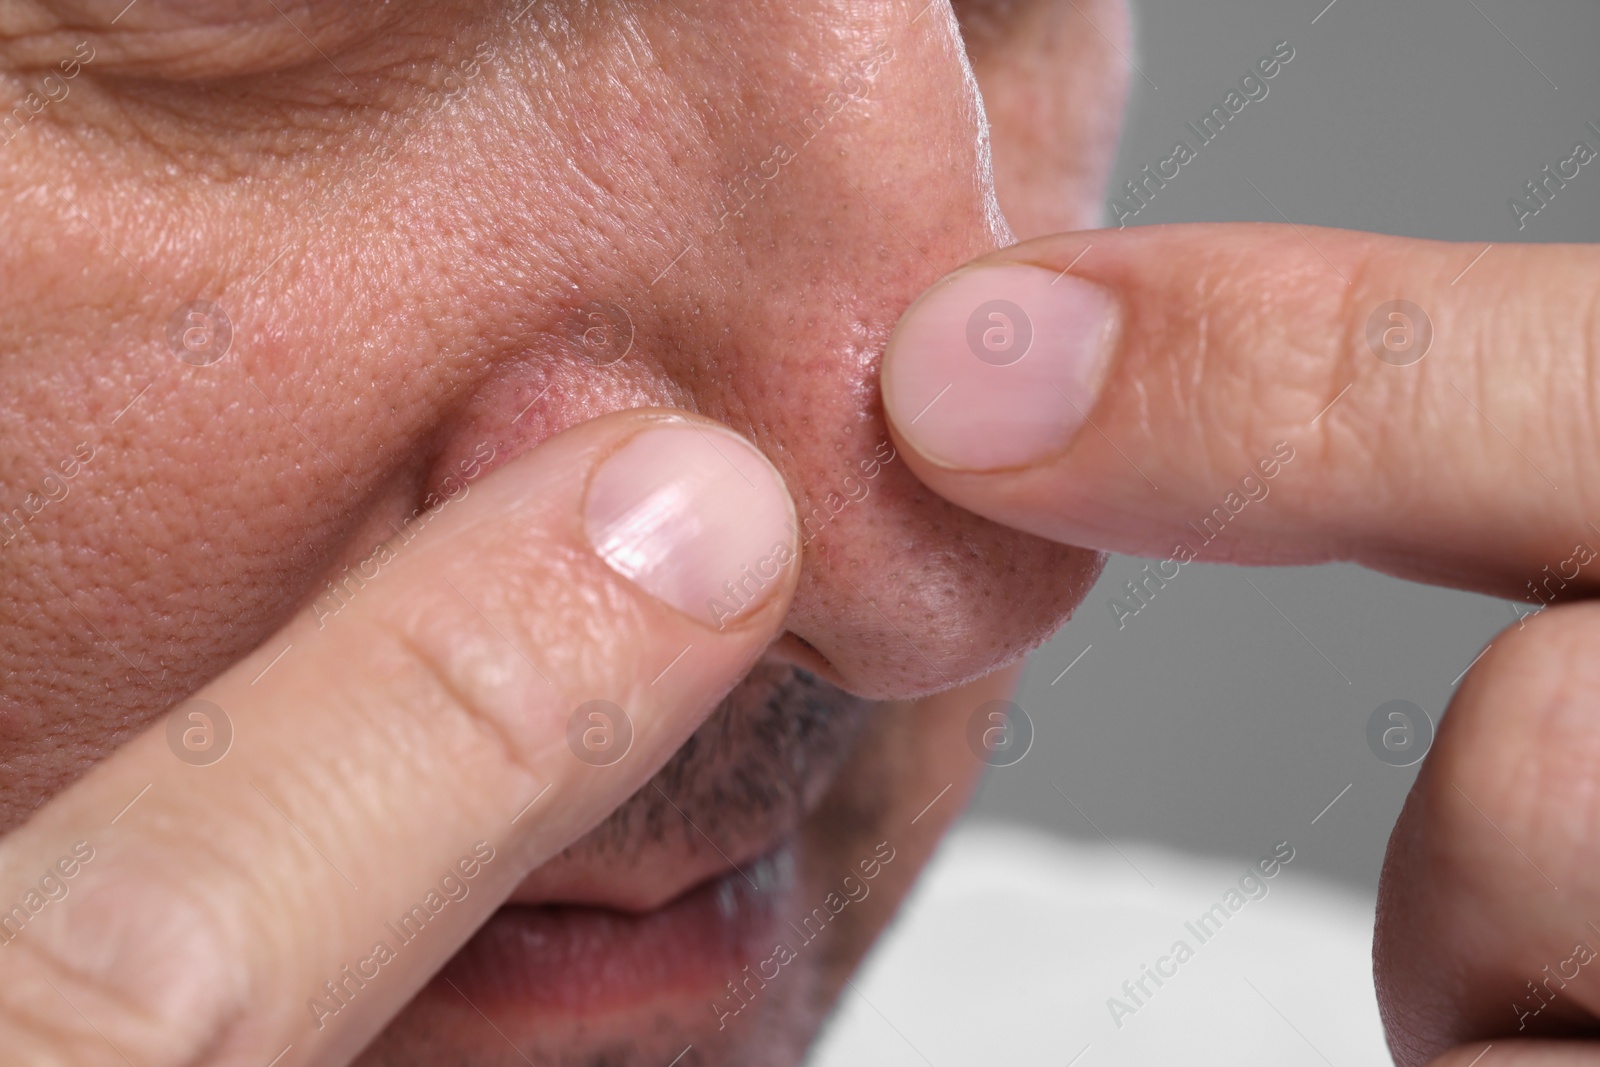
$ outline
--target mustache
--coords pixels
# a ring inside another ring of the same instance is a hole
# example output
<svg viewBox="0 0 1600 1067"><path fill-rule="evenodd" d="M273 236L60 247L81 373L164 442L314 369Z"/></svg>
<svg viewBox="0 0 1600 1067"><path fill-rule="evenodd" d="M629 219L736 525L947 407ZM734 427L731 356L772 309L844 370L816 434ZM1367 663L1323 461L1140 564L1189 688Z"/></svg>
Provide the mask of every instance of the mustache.
<svg viewBox="0 0 1600 1067"><path fill-rule="evenodd" d="M702 833L721 849L734 852L739 842L775 843L800 823L806 812L819 801L850 756L876 702L850 694L791 664L760 664L722 699L715 711L653 777L614 812L564 853L565 858L632 856L648 847L694 846Z"/></svg>

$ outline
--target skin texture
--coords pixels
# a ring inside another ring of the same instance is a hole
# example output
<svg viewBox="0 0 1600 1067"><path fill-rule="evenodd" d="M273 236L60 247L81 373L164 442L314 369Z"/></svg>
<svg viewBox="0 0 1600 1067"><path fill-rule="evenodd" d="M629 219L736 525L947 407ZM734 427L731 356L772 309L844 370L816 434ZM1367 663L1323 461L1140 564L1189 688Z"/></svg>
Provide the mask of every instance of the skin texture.
<svg viewBox="0 0 1600 1067"><path fill-rule="evenodd" d="M1010 687L1008 664L1057 625L1093 578L1099 557L1066 544L1161 555L1282 437L1298 442L1297 467L1208 558L1243 563L1352 559L1412 577L1513 594L1570 554L1593 507L1594 251L1503 247L1455 288L1477 248L1279 227L1167 228L1068 236L1004 252L1016 262L1073 273L1112 294L1118 350L1092 410L1098 432L998 474L951 470L918 455L912 415L886 427L875 386L880 357L900 309L949 268L1007 242L1091 219L1122 98L1126 22L1112 3L579 3L501 5L142 0L110 26L97 4L60 0L0 8L0 64L17 105L0 148L0 491L1 819L6 860L37 854L94 782L135 786L127 756L165 756L159 733L128 741L172 702L258 649L214 684L244 693L273 653L259 642L294 617L305 634L349 610L330 587L420 507L551 439L601 413L658 404L702 412L752 437L783 473L805 527L804 564L778 640L686 740L661 726L653 741L678 746L645 790L540 818L527 866L596 827L503 894L525 906L583 902L641 914L724 868L792 840L797 890L814 900L877 841L898 854L875 891L727 1027L669 996L600 1018L483 1012L457 989L505 926L504 911L365 1050L366 1064L664 1064L692 1040L690 1063L792 1064L977 779L962 736L974 707ZM1548 1040L1592 1033L1599 1001L1569 969L1595 913L1592 606L1566 604L1508 631L1469 672L1391 842L1380 902L1375 973L1392 1049L1401 1064L1517 1064L1592 1063L1594 1046ZM1426 306L1461 372L1372 362L1364 337L1370 305L1400 293ZM109 1063L110 1052L34 982L1 983L0 1020L52 1045L52 1020ZM392 593L362 595L353 612L431 624L444 643L467 628ZM591 621L575 647L550 638L538 652L593 668L627 659ZM227 359L195 367L217 321L173 315L195 298L221 305L234 331ZM289 666L271 684L291 686L297 737L323 737L307 669ZM291 810L334 792L338 747L310 763ZM552 542L511 534L481 556L547 564ZM129 1004L207 985L138 977L108 991ZM421 782L450 795L451 750L420 744ZM356 686L375 720L418 692ZM136 1017L153 1048L195 1036ZM497 585L491 567L483 594L528 596L527 574ZM259 867L305 895L290 859ZM722 666L732 676L751 658L735 634ZM1561 600L1593 591L1587 575L1559 586ZM535 634L563 615L523 609ZM596 594L576 580L546 603ZM386 849L403 866L422 834ZM246 1042L263 1011L224 1036ZM146 919L119 897L107 915Z"/></svg>
<svg viewBox="0 0 1600 1067"><path fill-rule="evenodd" d="M699 1042L695 1062L791 1063L977 778L962 735L972 708L1010 685L1004 668L1058 627L1092 581L1101 557L992 524L930 493L891 452L877 396L876 364L899 311L944 271L1012 240L1003 207L1025 234L1088 218L1111 150L1114 120L1062 124L1054 137L1029 120L1030 102L1061 116L1088 71L1118 110L1123 83L1099 42L1125 25L1115 4L962 4L975 41L972 66L952 9L912 2L584 3L277 4L261 0L142 0L111 24L96 4L15 3L0 10L0 69L26 113L0 146L0 506L15 519L0 539L0 827L9 829L297 614L322 618L332 583L470 467L480 475L599 413L644 406L683 407L726 423L755 442L784 475L804 527L804 564L781 641L654 783L739 860L797 835L803 891L813 893L891 832L902 857L874 898L733 1032ZM670 808L645 791L522 885L518 899L653 907L664 879L703 877L719 864ZM522 1062L470 1007L430 986L367 1054L370 1063ZM681 1035L647 1009L632 1018L560 1027L500 1021L539 1063L667 1062ZM177 357L207 351L217 319L178 314L193 299L220 306L233 332L226 358L200 367ZM1001 100L988 153L979 82ZM910 828L910 818L948 784L946 803ZM1024 68L996 59L1027 40Z"/></svg>

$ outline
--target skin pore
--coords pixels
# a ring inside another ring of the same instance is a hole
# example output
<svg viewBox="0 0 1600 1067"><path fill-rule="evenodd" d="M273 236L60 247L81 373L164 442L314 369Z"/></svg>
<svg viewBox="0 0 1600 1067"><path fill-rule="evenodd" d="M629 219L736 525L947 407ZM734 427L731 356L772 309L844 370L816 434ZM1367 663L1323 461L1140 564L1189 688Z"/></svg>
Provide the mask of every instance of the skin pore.
<svg viewBox="0 0 1600 1067"><path fill-rule="evenodd" d="M581 902L635 912L792 839L797 899L816 900L884 840L897 852L866 897L731 1026L719 1029L703 998L583 1019L496 1016L497 1026L539 1063L665 1063L691 1040L700 1062L791 1063L956 811L979 769L961 740L967 714L1009 681L992 675L1053 632L1094 578L1100 557L1001 528L942 501L885 454L876 364L899 311L942 273L1013 238L1087 220L1109 156L1123 81L1096 29L1121 34L1114 4L964 4L959 25L944 4L822 2L276 3L265 0L141 0L116 18L86 0L36 1L0 13L0 70L27 117L6 127L0 151L0 421L0 514L19 515L0 549L0 825L8 829L339 581L475 461L478 474L593 416L626 407L680 406L725 422L757 443L784 475L807 527L802 576L784 639L641 794L517 891L523 906ZM367 1054L372 1063L516 1063L522 1058L445 984L429 987ZM208 363L221 318L232 332L225 357ZM994 101L991 162L978 86ZM926 819L910 821L947 784L956 787ZM1095 105L1066 108L1088 86Z"/></svg>

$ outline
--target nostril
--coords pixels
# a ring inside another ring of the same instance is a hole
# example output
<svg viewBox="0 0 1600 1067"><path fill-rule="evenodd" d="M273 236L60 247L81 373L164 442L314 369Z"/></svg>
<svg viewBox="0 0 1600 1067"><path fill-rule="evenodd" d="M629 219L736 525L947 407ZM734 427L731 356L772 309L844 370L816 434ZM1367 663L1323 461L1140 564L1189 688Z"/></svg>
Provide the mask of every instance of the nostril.
<svg viewBox="0 0 1600 1067"><path fill-rule="evenodd" d="M788 664L802 669L833 685L840 685L842 680L841 674L828 658L807 640L791 631L786 631L770 646L766 654L769 660Z"/></svg>
<svg viewBox="0 0 1600 1067"><path fill-rule="evenodd" d="M814 654L826 662L826 657L802 636L791 632L786 635L804 649Z"/></svg>

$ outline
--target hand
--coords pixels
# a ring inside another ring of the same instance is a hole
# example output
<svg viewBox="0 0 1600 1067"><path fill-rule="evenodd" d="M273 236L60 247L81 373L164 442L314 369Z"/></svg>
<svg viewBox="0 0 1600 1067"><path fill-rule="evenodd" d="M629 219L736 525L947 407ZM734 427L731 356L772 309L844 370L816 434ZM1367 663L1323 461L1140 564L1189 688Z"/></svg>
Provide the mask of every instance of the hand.
<svg viewBox="0 0 1600 1067"><path fill-rule="evenodd" d="M413 522L368 561L333 613L310 610L143 735L123 746L0 842L0 1042L6 1063L97 1065L347 1063L496 908L529 871L576 839L645 783L763 651L784 619L797 575L794 512L779 474L744 440L699 417L632 410L591 421L541 444ZM762 577L737 604L723 590L747 565Z"/></svg>
<svg viewBox="0 0 1600 1067"><path fill-rule="evenodd" d="M1582 246L1456 245L1291 226L1206 225L1053 235L988 256L932 286L898 323L882 368L883 401L901 454L926 484L970 511L1053 540L1159 559L1158 575L1192 560L1260 565L1349 560L1404 577L1526 599L1528 616L1497 639L1459 691L1392 837L1382 885L1375 955L1380 1006L1397 1061L1466 1067L1493 1041L1495 1065L1589 1063L1595 1047L1537 1039L1595 1029L1600 1012L1600 780L1599 606L1575 601L1595 591L1600 527L1594 294L1600 286L1600 251Z"/></svg>

